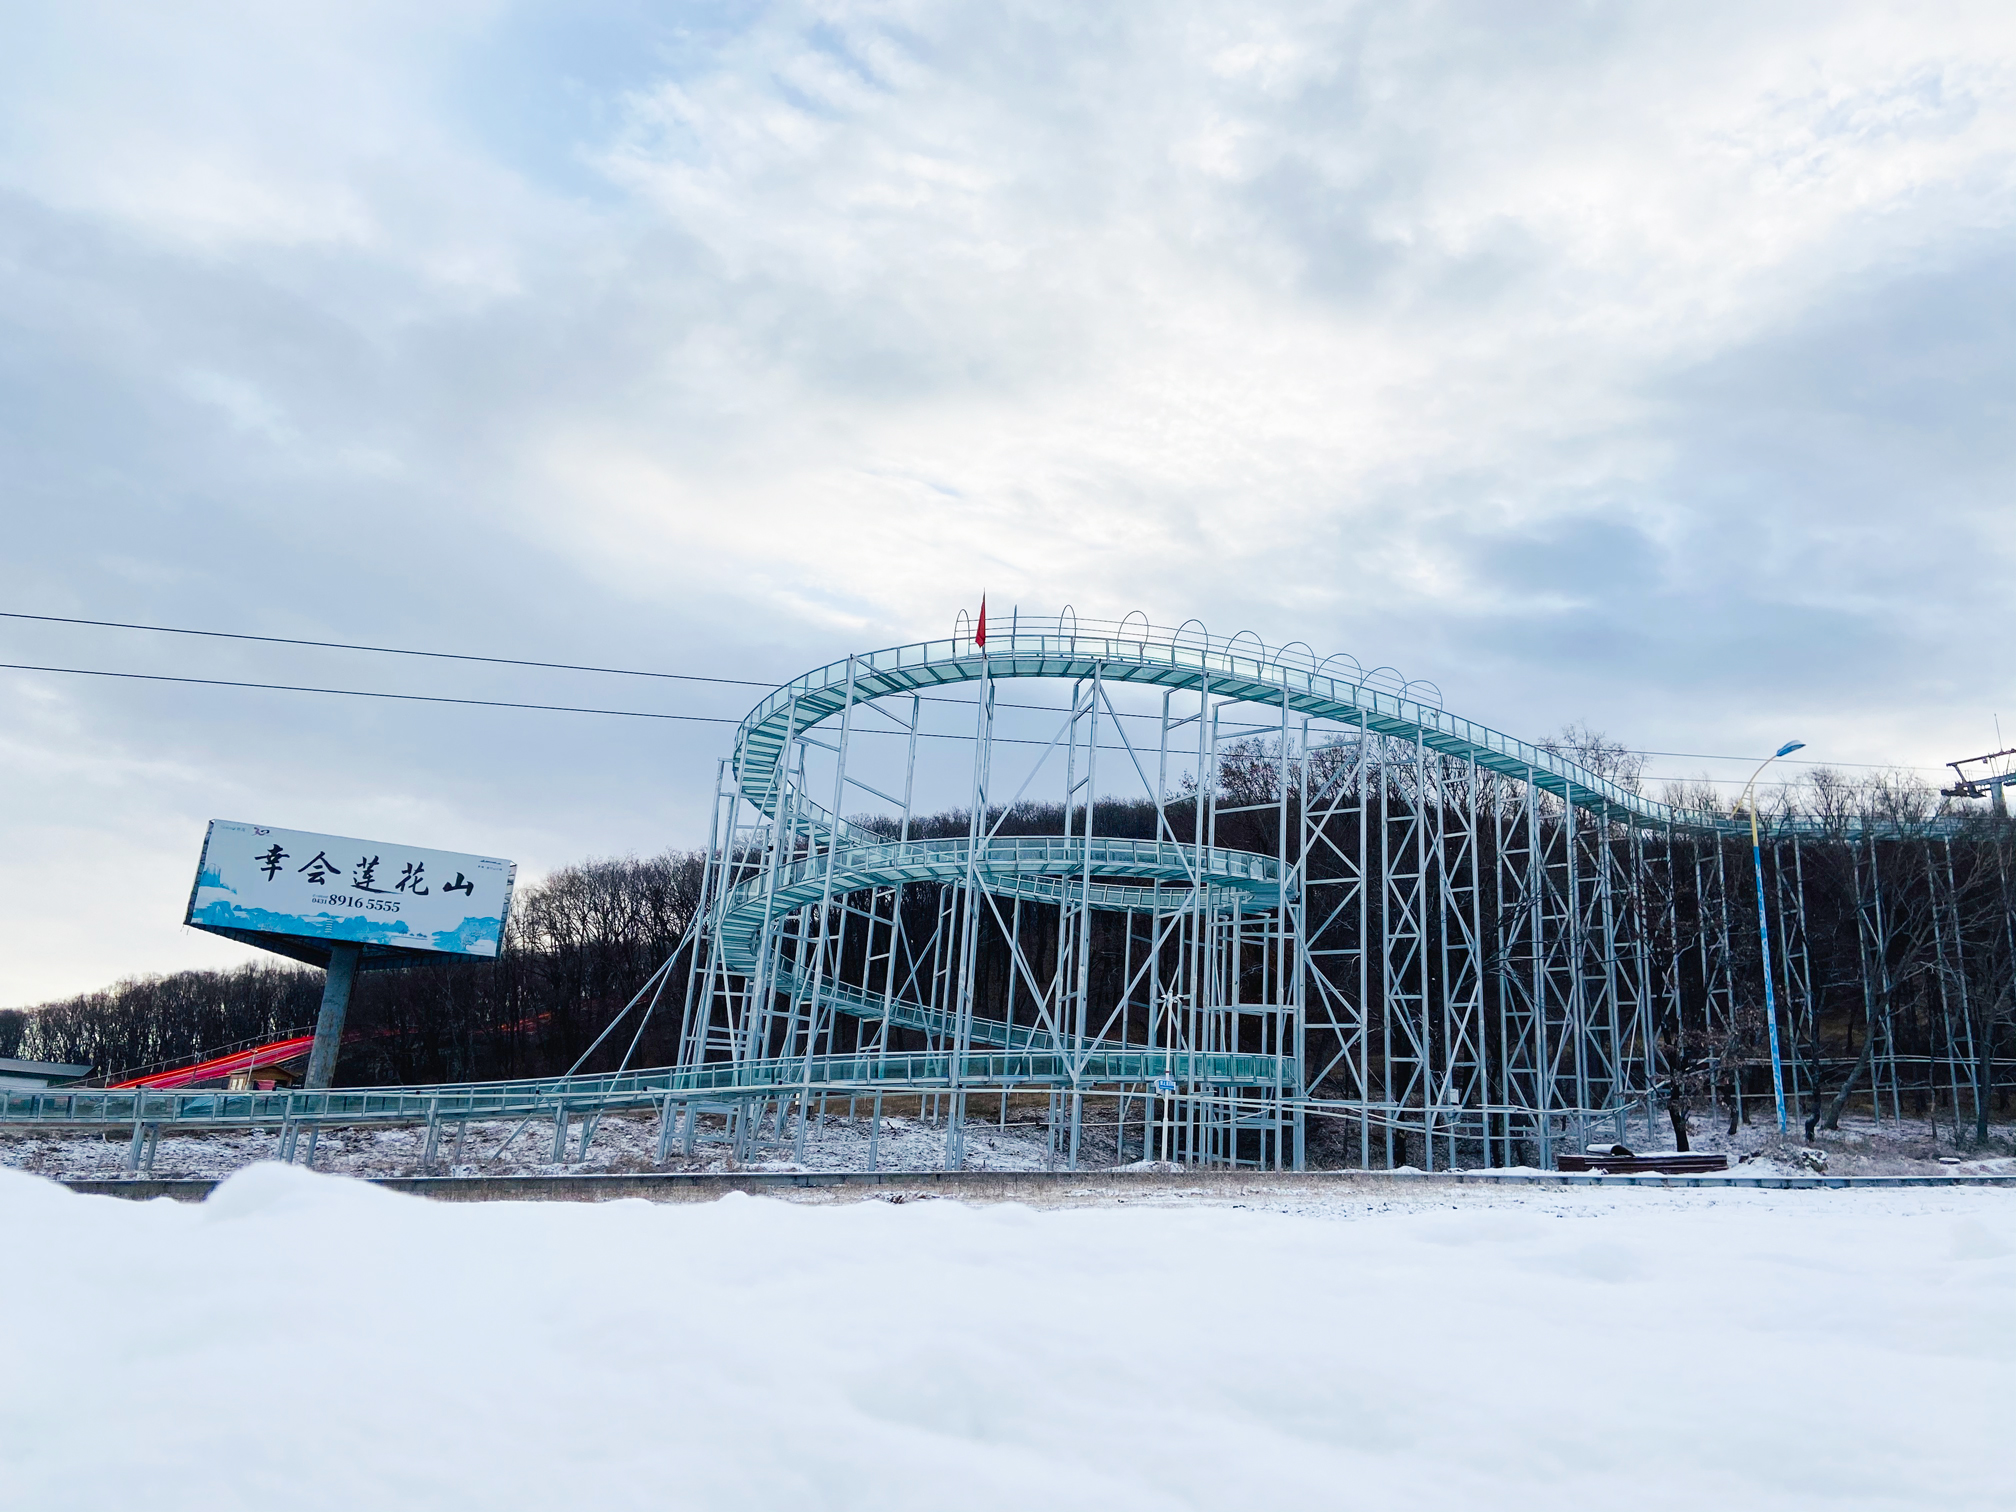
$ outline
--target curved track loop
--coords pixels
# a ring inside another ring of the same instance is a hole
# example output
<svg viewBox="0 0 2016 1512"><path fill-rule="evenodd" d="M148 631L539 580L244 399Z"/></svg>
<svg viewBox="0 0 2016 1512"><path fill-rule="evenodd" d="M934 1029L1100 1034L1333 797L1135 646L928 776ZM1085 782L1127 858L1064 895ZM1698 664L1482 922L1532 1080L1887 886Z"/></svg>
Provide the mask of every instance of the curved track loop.
<svg viewBox="0 0 2016 1512"><path fill-rule="evenodd" d="M981 679L1081 679L1099 673L1107 681L1191 691L1289 710L1421 745L1437 753L1475 760L1484 770L1525 781L1606 819L1734 830L1729 820L1673 808L1627 789L1563 757L1397 692L1328 672L1309 654L1174 632L1132 633L1067 621L1034 628L995 629L984 650L967 637L917 643L855 656L809 672L772 693L737 728L734 768L743 797L775 819L782 787L781 760L792 738L857 703ZM792 805L794 825L822 839L837 827L841 843L871 843L874 834L801 800Z"/></svg>
<svg viewBox="0 0 2016 1512"><path fill-rule="evenodd" d="M973 846L966 838L843 846L781 868L772 891L760 875L729 891L722 906L719 940L726 968L737 975L756 975L768 921L831 894L916 883L964 884L970 875L985 892L1003 898L1054 904L1086 900L1094 910L1122 911L1172 907L1191 894L1200 863L1208 907L1275 908L1280 895L1280 869L1276 859L1249 852L1113 838L998 837L983 843L978 861L969 867ZM957 1026L946 1012L889 992L877 994L838 981L813 980L779 969L776 987L827 1008L951 1039ZM1019 1049L1059 1050L1046 1030L978 1017L969 1023L968 1043ZM1101 1041L1110 1050L1142 1048ZM1084 877L1128 879L1084 883Z"/></svg>
<svg viewBox="0 0 2016 1512"><path fill-rule="evenodd" d="M982 679L1101 679L1274 707L1457 758L1536 787L1603 820L1726 831L1729 820L1670 809L1547 750L1450 714L1413 693L1426 686L1366 672L1301 647L1270 649L1243 633L1235 642L1209 637L1193 621L1174 633L1130 621L1108 626L1063 615L1046 623L997 624L985 649L970 634L862 654L813 670L769 695L738 728L732 764L736 791L790 847L808 841L808 858L778 865L716 898L709 927L725 971L760 982L768 952L772 990L861 1018L924 1031L939 1043L972 1048L735 1058L612 1076L323 1092L249 1093L56 1092L0 1095L0 1122L87 1125L284 1126L555 1115L654 1106L721 1104L818 1092L918 1091L942 1087L1142 1087L1170 1075L1192 1088L1294 1088L1297 1068L1289 1056L1159 1049L1094 1039L1073 1044L1038 1028L969 1018L962 1034L942 1010L897 995L796 976L772 943L774 920L841 895L913 883L965 886L1002 898L1115 909L1166 909L1186 895L1210 911L1278 909L1284 877L1273 857L1193 845L1112 839L986 839L977 858L968 839L898 842L821 809L788 787L784 764L794 741L851 705Z"/></svg>
<svg viewBox="0 0 2016 1512"><path fill-rule="evenodd" d="M1084 840L990 840L969 870L969 840L893 843L860 824L835 816L794 790L786 802L785 756L794 741L859 704L982 679L1102 679L1286 709L1475 762L1482 769L1526 781L1608 821L1714 824L1645 798L1554 753L1458 717L1409 694L1425 684L1374 685L1375 674L1343 675L1307 648L1268 648L1249 632L1221 641L1189 626L1173 632L1127 622L1104 626L1067 615L1048 622L998 626L983 648L963 621L954 637L857 655L809 672L766 697L738 728L732 766L740 796L809 843L813 855L781 870L774 894L756 877L731 890L723 905L719 939L730 970L755 976L766 927L788 910L842 895L909 882L971 883L989 895L1049 902L1084 897L1093 908L1142 908L1156 884L1194 885L1200 863L1207 888L1236 890L1253 907L1274 908L1279 896L1280 867L1268 856L1163 843L1094 839L1088 868ZM811 1005L956 1041L957 1027L945 1011L895 995L804 976L779 964L773 986ZM1065 1052L1063 1038L1054 1032L975 1017L966 1027L967 1043ZM1256 1066L1198 1066L1212 1085L1238 1085ZM1281 1057L1267 1057L1261 1084L1293 1083L1293 1068ZM1098 1040L1101 1049L1144 1049Z"/></svg>

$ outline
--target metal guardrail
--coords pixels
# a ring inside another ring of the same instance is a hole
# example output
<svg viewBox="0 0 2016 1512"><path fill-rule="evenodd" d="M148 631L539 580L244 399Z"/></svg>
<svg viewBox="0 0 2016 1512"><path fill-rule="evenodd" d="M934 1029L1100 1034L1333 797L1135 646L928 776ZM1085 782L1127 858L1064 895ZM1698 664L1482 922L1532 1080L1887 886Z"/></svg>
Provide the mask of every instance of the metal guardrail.
<svg viewBox="0 0 2016 1512"><path fill-rule="evenodd" d="M728 1101L787 1095L794 1090L928 1091L952 1085L956 1060L959 1084L967 1088L1145 1085L1166 1074L1191 1087L1276 1087L1293 1080L1289 1063L1279 1057L1244 1053L1113 1049L1072 1056L1030 1049L816 1056L645 1070L595 1076L405 1087L259 1093L68 1090L0 1093L0 1126L120 1127L153 1124L191 1128L362 1124L549 1115L562 1108L570 1115L709 1100Z"/></svg>
<svg viewBox="0 0 2016 1512"><path fill-rule="evenodd" d="M958 882L968 875L972 842L962 838L849 846L792 863L779 871L774 891L766 894L763 876L734 887L724 900L721 935L729 969L744 974L755 966L764 919L818 901L828 886L836 893L922 882ZM1157 881L1188 887L1198 863L1198 848L1175 843L1115 838L1007 837L984 841L979 862L972 868L986 892L1047 902L1058 902L1063 879L1088 871L1110 881L1092 884L1091 906L1120 910L1143 907L1142 892ZM1255 907L1272 907L1278 899L1281 872L1276 858L1252 852L1207 847L1202 853L1202 870L1216 902L1234 893Z"/></svg>
<svg viewBox="0 0 2016 1512"><path fill-rule="evenodd" d="M1085 891L1091 907L1118 911L1145 907L1144 896L1157 883L1177 884L1188 895L1201 856L1197 846L1127 838L1034 837L999 837L983 842L979 864L968 868L973 844L964 837L852 846L806 858L781 869L771 890L761 875L732 888L724 902L720 935L725 968L741 976L755 975L765 921L818 901L829 888L836 894L922 882L961 882L971 872L989 894L1045 903L1065 902L1067 880L1086 874L1129 880L1090 884ZM880 1020L950 1039L958 1028L951 1013L893 994L880 994L779 969L776 986L866 1020ZM1279 900L1281 868L1276 858L1252 852L1206 847L1201 854L1207 906L1236 902L1263 909ZM970 1023L968 1043L1014 1049L1044 1049L1054 1043L1048 1030L975 1017Z"/></svg>
<svg viewBox="0 0 2016 1512"><path fill-rule="evenodd" d="M737 731L735 766L744 796L774 816L779 792L779 762L788 737L840 712L851 694L855 703L980 678L983 664L991 678L1070 678L1090 675L1096 665L1109 680L1189 689L1209 685L1215 693L1265 704L1286 703L1296 713L1353 724L1373 733L1420 741L1433 751L1474 759L1485 769L1532 782L1578 806L1611 817L1717 831L1737 828L1731 819L1685 811L1648 799L1555 753L1454 715L1418 696L1375 685L1370 674L1330 663L1352 660L1266 646L1253 637L1222 638L1142 626L1130 630L1062 618L994 628L984 652L968 635L888 648L812 670L775 691L754 709ZM800 823L858 842L875 838L857 826L801 804Z"/></svg>
<svg viewBox="0 0 2016 1512"><path fill-rule="evenodd" d="M1422 693L1434 685L1364 671L1346 654L1318 659L1308 648L1267 646L1248 633L1225 640L1194 629L1024 617L1014 626L994 625L984 651L967 635L888 648L817 668L778 688L752 711L737 730L734 764L743 796L775 818L780 787L779 763L788 737L836 714L847 704L850 674L854 703L980 679L983 663L992 679L1089 677L1096 666L1109 681L1194 689L1208 683L1214 694L1277 707L1285 700L1290 711L1421 744L1437 753L1475 760L1484 770L1534 784L1576 806L1612 820L1665 825L1702 833L1748 834L1748 819L1677 808L1644 796L1561 755L1448 712ZM795 827L822 836L837 832L843 843L872 843L878 836L801 799L796 805ZM1812 819L1773 822L1773 836L1832 834L1836 831ZM1962 820L1935 818L1909 829L1910 835L1948 833ZM1861 834L1862 821L1848 820L1844 832Z"/></svg>

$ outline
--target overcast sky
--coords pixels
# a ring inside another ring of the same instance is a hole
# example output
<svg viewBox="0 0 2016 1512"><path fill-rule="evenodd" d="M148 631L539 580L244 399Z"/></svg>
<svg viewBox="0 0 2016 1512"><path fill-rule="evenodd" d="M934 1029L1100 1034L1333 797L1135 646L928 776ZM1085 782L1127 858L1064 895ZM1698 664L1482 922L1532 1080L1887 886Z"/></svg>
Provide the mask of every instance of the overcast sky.
<svg viewBox="0 0 2016 1512"><path fill-rule="evenodd" d="M1743 754L1802 737L1821 760L1936 765L2016 732L2007 650L2016 312L2016 8L1960 5L997 5L32 4L0 3L0 609L772 680L871 647L941 635L974 602L1250 630L1433 678L1454 710L1531 739L1579 719L1647 750ZM0 671L0 1003L29 1003L133 974L253 956L179 926L205 820L222 817L514 857L531 876L580 857L699 844L724 727L406 705ZM0 620L0 661L740 716L757 689L493 669ZM1655 772L1733 774L1728 764L1659 758Z"/></svg>

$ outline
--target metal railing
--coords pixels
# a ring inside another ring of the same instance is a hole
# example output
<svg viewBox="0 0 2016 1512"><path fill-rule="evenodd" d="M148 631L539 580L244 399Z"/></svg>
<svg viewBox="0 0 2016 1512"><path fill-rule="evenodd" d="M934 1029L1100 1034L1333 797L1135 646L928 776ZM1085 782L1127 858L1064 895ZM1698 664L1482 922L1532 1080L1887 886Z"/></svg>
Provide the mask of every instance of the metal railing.
<svg viewBox="0 0 2016 1512"><path fill-rule="evenodd" d="M790 733L809 728L838 712L851 696L857 702L979 678L983 662L991 678L1080 676L1099 666L1108 680L1190 688L1208 684L1222 695L1276 706L1285 699L1294 712L1342 722L1365 732L1419 741L1439 753L1474 759L1487 770L1531 782L1575 805L1613 818L1720 831L1735 825L1723 816L1682 810L1643 796L1556 753L1446 712L1432 684L1409 682L1382 668L1369 673L1347 655L1318 658L1308 648L1272 647L1245 633L1227 640L1185 627L1172 631L1145 624L1129 627L1061 617L994 627L984 651L968 635L879 650L812 670L765 697L738 728L734 762L744 796L773 814L778 790L777 762ZM876 838L859 827L801 803L798 825L858 843Z"/></svg>
<svg viewBox="0 0 2016 1512"><path fill-rule="evenodd" d="M273 1092L62 1090L0 1093L0 1125L239 1127L415 1122L455 1118L499 1118L646 1108L698 1099L721 1101L787 1095L793 1090L928 1090L957 1081L969 1090L1034 1085L1075 1087L1145 1085L1166 1074L1191 1087L1277 1087L1293 1079L1283 1058L1259 1054L1104 1048L1075 1056L1034 1049L987 1050L832 1055L718 1063L601 1075L406 1087Z"/></svg>

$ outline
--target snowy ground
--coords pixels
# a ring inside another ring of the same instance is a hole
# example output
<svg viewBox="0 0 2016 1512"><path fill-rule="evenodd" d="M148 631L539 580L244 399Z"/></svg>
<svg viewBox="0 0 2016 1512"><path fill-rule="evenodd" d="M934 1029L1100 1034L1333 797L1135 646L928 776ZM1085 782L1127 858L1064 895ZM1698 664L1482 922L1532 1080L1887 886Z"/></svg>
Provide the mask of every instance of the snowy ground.
<svg viewBox="0 0 2016 1512"><path fill-rule="evenodd" d="M1971 1120L1966 1130L1970 1143L1956 1144L1951 1123L1941 1122L1936 1128L1923 1118L1879 1121L1865 1113L1845 1114L1837 1131L1819 1130L1811 1145L1802 1140L1796 1121L1789 1139L1780 1141L1767 1109L1764 1117L1729 1136L1723 1118L1700 1115L1694 1120L1689 1144L1695 1152L1728 1153L1732 1164L1754 1169L1755 1161L1790 1175L1823 1167L1828 1174L1854 1176L1936 1174L1943 1169L1980 1174L2016 1174L2016 1125L1991 1122L1986 1148L1971 1145ZM1671 1151L1671 1134L1660 1119L1649 1139L1642 1117L1627 1125L1626 1144L1648 1152Z"/></svg>
<svg viewBox="0 0 2016 1512"><path fill-rule="evenodd" d="M1996 1125L1986 1150L1955 1147L1948 1127L1937 1136L1923 1123L1879 1123L1865 1116L1846 1118L1839 1133L1821 1133L1811 1147L1796 1139L1781 1143L1765 1125L1745 1126L1732 1138L1720 1126L1696 1129L1691 1145L1696 1151L1723 1152L1745 1173L1882 1175L1942 1173L2016 1174L2016 1128ZM463 1175L666 1170L719 1171L734 1168L720 1142L721 1119L705 1118L695 1156L656 1167L656 1114L607 1116L600 1122L585 1161L579 1158L580 1123L571 1126L565 1160L554 1163L551 1122L525 1126L512 1121L472 1123L458 1153L452 1133L444 1133L436 1170ZM121 1175L129 1143L123 1133L72 1135L0 1131L0 1165L55 1175ZM837 1100L829 1117L810 1124L802 1155L794 1139L760 1150L750 1169L870 1170L870 1121L865 1105L852 1120ZM990 1118L968 1124L967 1166L973 1170L1043 1170L1064 1163L1052 1154L1040 1098L1011 1106L1005 1126ZM314 1164L321 1170L354 1175L407 1175L419 1172L425 1143L424 1128L330 1130L318 1143ZM278 1154L276 1133L217 1133L162 1136L153 1169L157 1177L218 1177ZM879 1170L942 1170L945 1134L942 1125L925 1119L885 1116L874 1154ZM1112 1166L1116 1158L1110 1129L1092 1128L1081 1147L1081 1168ZM1626 1131L1633 1149L1670 1150L1671 1138L1646 1141L1642 1123Z"/></svg>
<svg viewBox="0 0 2016 1512"><path fill-rule="evenodd" d="M201 1206L80 1196L20 1172L0 1171L0 1291L12 1304L0 1342L0 1483L18 1507L489 1509L1084 1509L1719 1507L1747 1509L2006 1508L2016 1496L2004 1425L2016 1378L2016 1192L1993 1189L1811 1191L1393 1188L1220 1202L1165 1199L1051 1210L932 1201L809 1205L734 1196L703 1204L437 1204L269 1163L239 1173Z"/></svg>
<svg viewBox="0 0 2016 1512"><path fill-rule="evenodd" d="M554 1163L552 1122L534 1122L511 1139L519 1120L471 1123L458 1158L452 1132L443 1135L436 1168L443 1174L482 1175L646 1171L720 1171L735 1168L724 1143L721 1118L705 1118L694 1157L655 1165L658 1128L656 1114L622 1114L601 1119L585 1162L578 1158L581 1123L569 1128L565 1161ZM125 1133L73 1135L0 1131L0 1165L59 1176L113 1176L122 1174L130 1143ZM315 1168L348 1175L405 1175L419 1173L425 1142L425 1127L334 1129L318 1139ZM161 1136L152 1170L156 1177L217 1177L278 1155L277 1132L222 1132ZM865 1112L851 1122L841 1113L809 1126L802 1158L793 1138L763 1149L745 1169L870 1170L870 1121ZM982 1170L1043 1170L1054 1164L1042 1124L971 1122L967 1132L967 1168ZM938 1170L944 1167L945 1131L941 1125L910 1118L884 1117L874 1153L877 1168L885 1170ZM1111 1142L1083 1149L1089 1164L1111 1164Z"/></svg>

